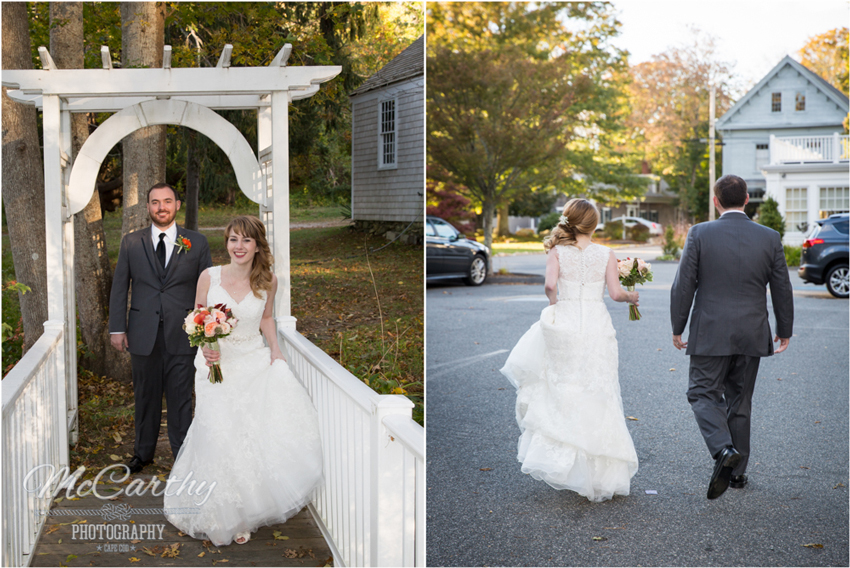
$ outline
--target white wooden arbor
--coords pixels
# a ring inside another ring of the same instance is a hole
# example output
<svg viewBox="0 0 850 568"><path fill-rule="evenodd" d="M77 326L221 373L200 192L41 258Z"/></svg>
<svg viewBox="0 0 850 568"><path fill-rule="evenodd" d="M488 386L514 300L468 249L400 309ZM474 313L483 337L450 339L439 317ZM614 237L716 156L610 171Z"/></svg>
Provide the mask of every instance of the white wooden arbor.
<svg viewBox="0 0 850 568"><path fill-rule="evenodd" d="M39 47L42 70L2 70L2 83L11 99L43 109L48 297L48 318L52 325L63 323L65 334L65 361L70 371L76 368L73 215L85 207L95 189L97 172L110 149L130 133L147 126L167 124L188 126L212 139L229 157L241 191L259 206L259 215L265 224L275 259L274 269L280 283L274 306L279 329L295 328L290 299L289 210L289 154L288 105L294 100L311 97L321 84L340 74L341 66L286 66L292 45L286 44L267 67L230 67L231 44L225 47L215 68L171 68L171 46L165 46L162 69L114 69L107 46L101 47L103 69L58 69L46 48ZM75 157L71 154L70 113L109 112L116 113L96 129ZM258 109L258 156L254 156L250 146L238 130L212 109Z"/></svg>
<svg viewBox="0 0 850 568"><path fill-rule="evenodd" d="M43 70L2 70L2 83L11 99L43 109L48 296L48 318L43 336L4 379L3 400L3 564L28 565L45 519L39 511L50 506L51 498L38 500L22 490L23 480L32 466L47 463L60 467L69 465L68 441L75 430L77 399L73 215L84 208L95 189L96 175L108 151L129 133L148 125L171 124L187 126L209 137L224 150L234 168L239 187L257 206L272 245L279 286L274 305L279 334L293 371L307 389L319 413L324 455L325 480L308 507L331 548L336 565L424 566L425 509L424 430L410 418L413 404L402 395L378 395L296 331L290 305L288 106L291 101L309 97L342 70L337 66L285 66L292 47L286 44L268 67L230 68L231 45L226 46L215 68L170 68L171 48L166 45L162 69L113 69L108 49L102 47L103 69L58 70L45 47L39 48ZM70 118L72 112L115 112L91 135L76 156L72 156ZM216 109L258 109L258 157L234 126L211 110Z"/></svg>

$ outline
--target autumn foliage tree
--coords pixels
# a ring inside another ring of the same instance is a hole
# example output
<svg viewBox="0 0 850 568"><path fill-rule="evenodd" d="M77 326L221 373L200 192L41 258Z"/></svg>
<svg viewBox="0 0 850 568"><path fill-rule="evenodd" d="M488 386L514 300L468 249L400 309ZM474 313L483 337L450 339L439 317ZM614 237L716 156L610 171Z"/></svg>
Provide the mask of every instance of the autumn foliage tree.
<svg viewBox="0 0 850 568"><path fill-rule="evenodd" d="M850 51L850 33L847 26L834 29L822 34L812 36L798 52L803 65L823 78L840 90L846 95L850 95L850 70L848 66L848 51Z"/></svg>
<svg viewBox="0 0 850 568"><path fill-rule="evenodd" d="M695 29L692 44L671 48L631 68L632 81L629 87L632 112L627 122L632 146L652 168L652 172L663 176L670 186L679 193L681 202L695 217L707 216L709 195L708 180L708 134L710 87L714 87L716 95L716 116L719 117L732 106L737 84L732 75L731 65L716 58L714 38ZM722 163L718 156L717 165Z"/></svg>
<svg viewBox="0 0 850 568"><path fill-rule="evenodd" d="M568 193L592 193L597 187L637 189L639 183L630 175L631 164L614 150L613 138L618 134L625 107L624 84L626 73L624 54L606 43L618 30L609 4L593 3L456 3L429 4L427 67L427 143L429 164L440 166L432 171L445 173L437 181L452 181L466 188L469 197L482 209L485 243L491 246L495 209L522 192L555 188Z"/></svg>

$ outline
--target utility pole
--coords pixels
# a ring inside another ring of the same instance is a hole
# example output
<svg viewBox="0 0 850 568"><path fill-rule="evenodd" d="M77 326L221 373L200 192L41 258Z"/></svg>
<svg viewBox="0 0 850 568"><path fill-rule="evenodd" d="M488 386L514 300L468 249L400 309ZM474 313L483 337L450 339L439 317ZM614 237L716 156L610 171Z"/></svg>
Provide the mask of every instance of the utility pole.
<svg viewBox="0 0 850 568"><path fill-rule="evenodd" d="M711 221L715 220L715 209L712 198L713 194L713 189L715 182L715 89L712 85L710 88L710 102L709 133L709 196L708 200L709 210L709 215L708 220Z"/></svg>

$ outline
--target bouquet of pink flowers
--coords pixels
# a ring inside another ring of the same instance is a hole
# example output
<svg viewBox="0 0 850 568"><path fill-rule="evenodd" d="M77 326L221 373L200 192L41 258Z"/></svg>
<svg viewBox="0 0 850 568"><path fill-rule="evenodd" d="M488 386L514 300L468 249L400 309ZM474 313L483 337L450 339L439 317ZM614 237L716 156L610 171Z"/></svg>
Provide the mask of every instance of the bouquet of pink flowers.
<svg viewBox="0 0 850 568"><path fill-rule="evenodd" d="M197 308L189 313L184 321L183 328L189 336L190 345L194 347L208 345L212 349L219 351L219 346L217 340L228 336L236 326L238 320L234 317L231 310L227 308L225 304L219 304L209 307L204 307L199 304ZM211 383L221 383L223 378L219 363L215 362L210 369L209 378Z"/></svg>
<svg viewBox="0 0 850 568"><path fill-rule="evenodd" d="M618 260L619 279L621 283L628 291L634 291L635 285L644 283L648 281L652 281L651 265L639 258L633 259L628 258L624 260ZM629 320L633 321L641 319L641 315L637 307L633 304L629 303Z"/></svg>

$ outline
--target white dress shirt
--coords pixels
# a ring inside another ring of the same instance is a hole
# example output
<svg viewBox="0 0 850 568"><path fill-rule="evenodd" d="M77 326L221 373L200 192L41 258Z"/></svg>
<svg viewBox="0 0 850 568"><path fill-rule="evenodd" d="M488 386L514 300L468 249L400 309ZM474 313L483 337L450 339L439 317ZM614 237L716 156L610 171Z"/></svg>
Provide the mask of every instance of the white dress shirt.
<svg viewBox="0 0 850 568"><path fill-rule="evenodd" d="M721 215L721 217L728 214L733 213L738 213L746 216L749 218L744 211L736 210L726 210L728 211L724 211Z"/></svg>
<svg viewBox="0 0 850 568"><path fill-rule="evenodd" d="M177 236L177 232L176 223L172 223L170 227L164 231L160 230L156 225L151 225L153 247L155 252L160 240L159 235L163 233L166 235L164 240L165 248L165 266L167 267L174 250Z"/></svg>

